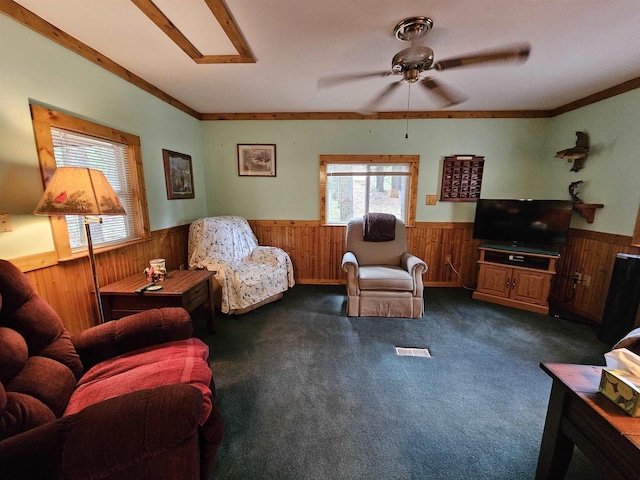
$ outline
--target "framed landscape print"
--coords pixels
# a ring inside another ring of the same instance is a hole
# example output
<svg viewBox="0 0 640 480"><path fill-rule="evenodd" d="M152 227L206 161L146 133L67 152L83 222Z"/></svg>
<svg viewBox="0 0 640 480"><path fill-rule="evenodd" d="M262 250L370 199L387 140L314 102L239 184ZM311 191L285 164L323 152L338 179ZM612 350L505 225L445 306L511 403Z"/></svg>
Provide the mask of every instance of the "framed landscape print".
<svg viewBox="0 0 640 480"><path fill-rule="evenodd" d="M255 176L276 177L276 144L256 144L252 145L246 144L238 144L238 176Z"/></svg>
<svg viewBox="0 0 640 480"><path fill-rule="evenodd" d="M195 196L194 192L192 162L191 156L163 149L163 155L167 196L168 200L177 199L193 199Z"/></svg>

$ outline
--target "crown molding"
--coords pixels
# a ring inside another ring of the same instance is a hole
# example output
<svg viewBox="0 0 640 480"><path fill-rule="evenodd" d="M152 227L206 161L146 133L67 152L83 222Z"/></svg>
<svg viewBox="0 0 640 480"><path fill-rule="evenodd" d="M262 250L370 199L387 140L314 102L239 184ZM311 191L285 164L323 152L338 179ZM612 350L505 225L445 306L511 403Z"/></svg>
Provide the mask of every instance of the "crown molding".
<svg viewBox="0 0 640 480"><path fill-rule="evenodd" d="M0 12L29 28L114 74L180 110L200 120L200 113L164 92L150 83L121 66L109 58L48 22L15 2L11 0L0 0Z"/></svg>
<svg viewBox="0 0 640 480"><path fill-rule="evenodd" d="M350 112L303 112L227 113L201 113L201 120L205 121L238 120L385 120L408 119L445 119L478 118L547 118L551 116L550 111L504 110L506 111L420 111L398 112L381 112L369 115Z"/></svg>
<svg viewBox="0 0 640 480"><path fill-rule="evenodd" d="M551 118L629 91L640 88L640 77L628 81L559 107L549 110L467 111L427 111L405 112L384 112L368 115L351 112L282 112L230 113L201 113L181 102L74 37L59 29L12 0L0 0L0 12L20 23L147 92L178 109L199 120L213 121L224 120L381 120L404 119L520 118ZM232 63L255 62L253 55L228 11L221 0L205 0L238 51L240 55L202 56L193 59L197 63Z"/></svg>

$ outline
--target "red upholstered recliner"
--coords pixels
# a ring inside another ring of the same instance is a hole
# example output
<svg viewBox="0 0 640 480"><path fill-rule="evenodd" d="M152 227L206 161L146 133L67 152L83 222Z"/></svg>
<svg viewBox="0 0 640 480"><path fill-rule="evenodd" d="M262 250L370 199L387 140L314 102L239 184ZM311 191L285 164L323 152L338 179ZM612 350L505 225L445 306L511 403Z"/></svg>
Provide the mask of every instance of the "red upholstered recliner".
<svg viewBox="0 0 640 480"><path fill-rule="evenodd" d="M27 277L9 262L0 259L0 479L176 479L209 479L223 431L221 416L215 402L213 379L207 361L208 347L199 340L192 337L192 324L188 313L182 307L151 310L91 328L71 339L57 314L34 290Z"/></svg>

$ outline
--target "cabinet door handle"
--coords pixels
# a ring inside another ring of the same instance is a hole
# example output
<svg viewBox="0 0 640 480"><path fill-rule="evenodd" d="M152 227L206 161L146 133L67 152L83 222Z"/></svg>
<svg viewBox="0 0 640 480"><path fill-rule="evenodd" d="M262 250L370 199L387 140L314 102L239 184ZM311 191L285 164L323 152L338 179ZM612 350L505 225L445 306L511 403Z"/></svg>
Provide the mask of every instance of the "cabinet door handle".
<svg viewBox="0 0 640 480"><path fill-rule="evenodd" d="M506 287L509 288L511 287L511 283L510 279L507 279L506 282Z"/></svg>

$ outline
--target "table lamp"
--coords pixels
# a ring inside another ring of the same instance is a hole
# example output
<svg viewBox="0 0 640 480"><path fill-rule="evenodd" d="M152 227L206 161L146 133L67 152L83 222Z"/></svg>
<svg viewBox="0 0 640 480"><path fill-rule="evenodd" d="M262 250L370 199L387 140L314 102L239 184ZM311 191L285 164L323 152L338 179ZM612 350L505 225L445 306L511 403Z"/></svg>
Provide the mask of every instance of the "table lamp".
<svg viewBox="0 0 640 480"><path fill-rule="evenodd" d="M49 182L33 214L50 216L63 215L83 215L90 263L92 271L100 323L104 323L104 315L100 293L90 228L90 223L102 223L101 215L126 215L124 208L102 171L88 168L72 167L57 167Z"/></svg>

